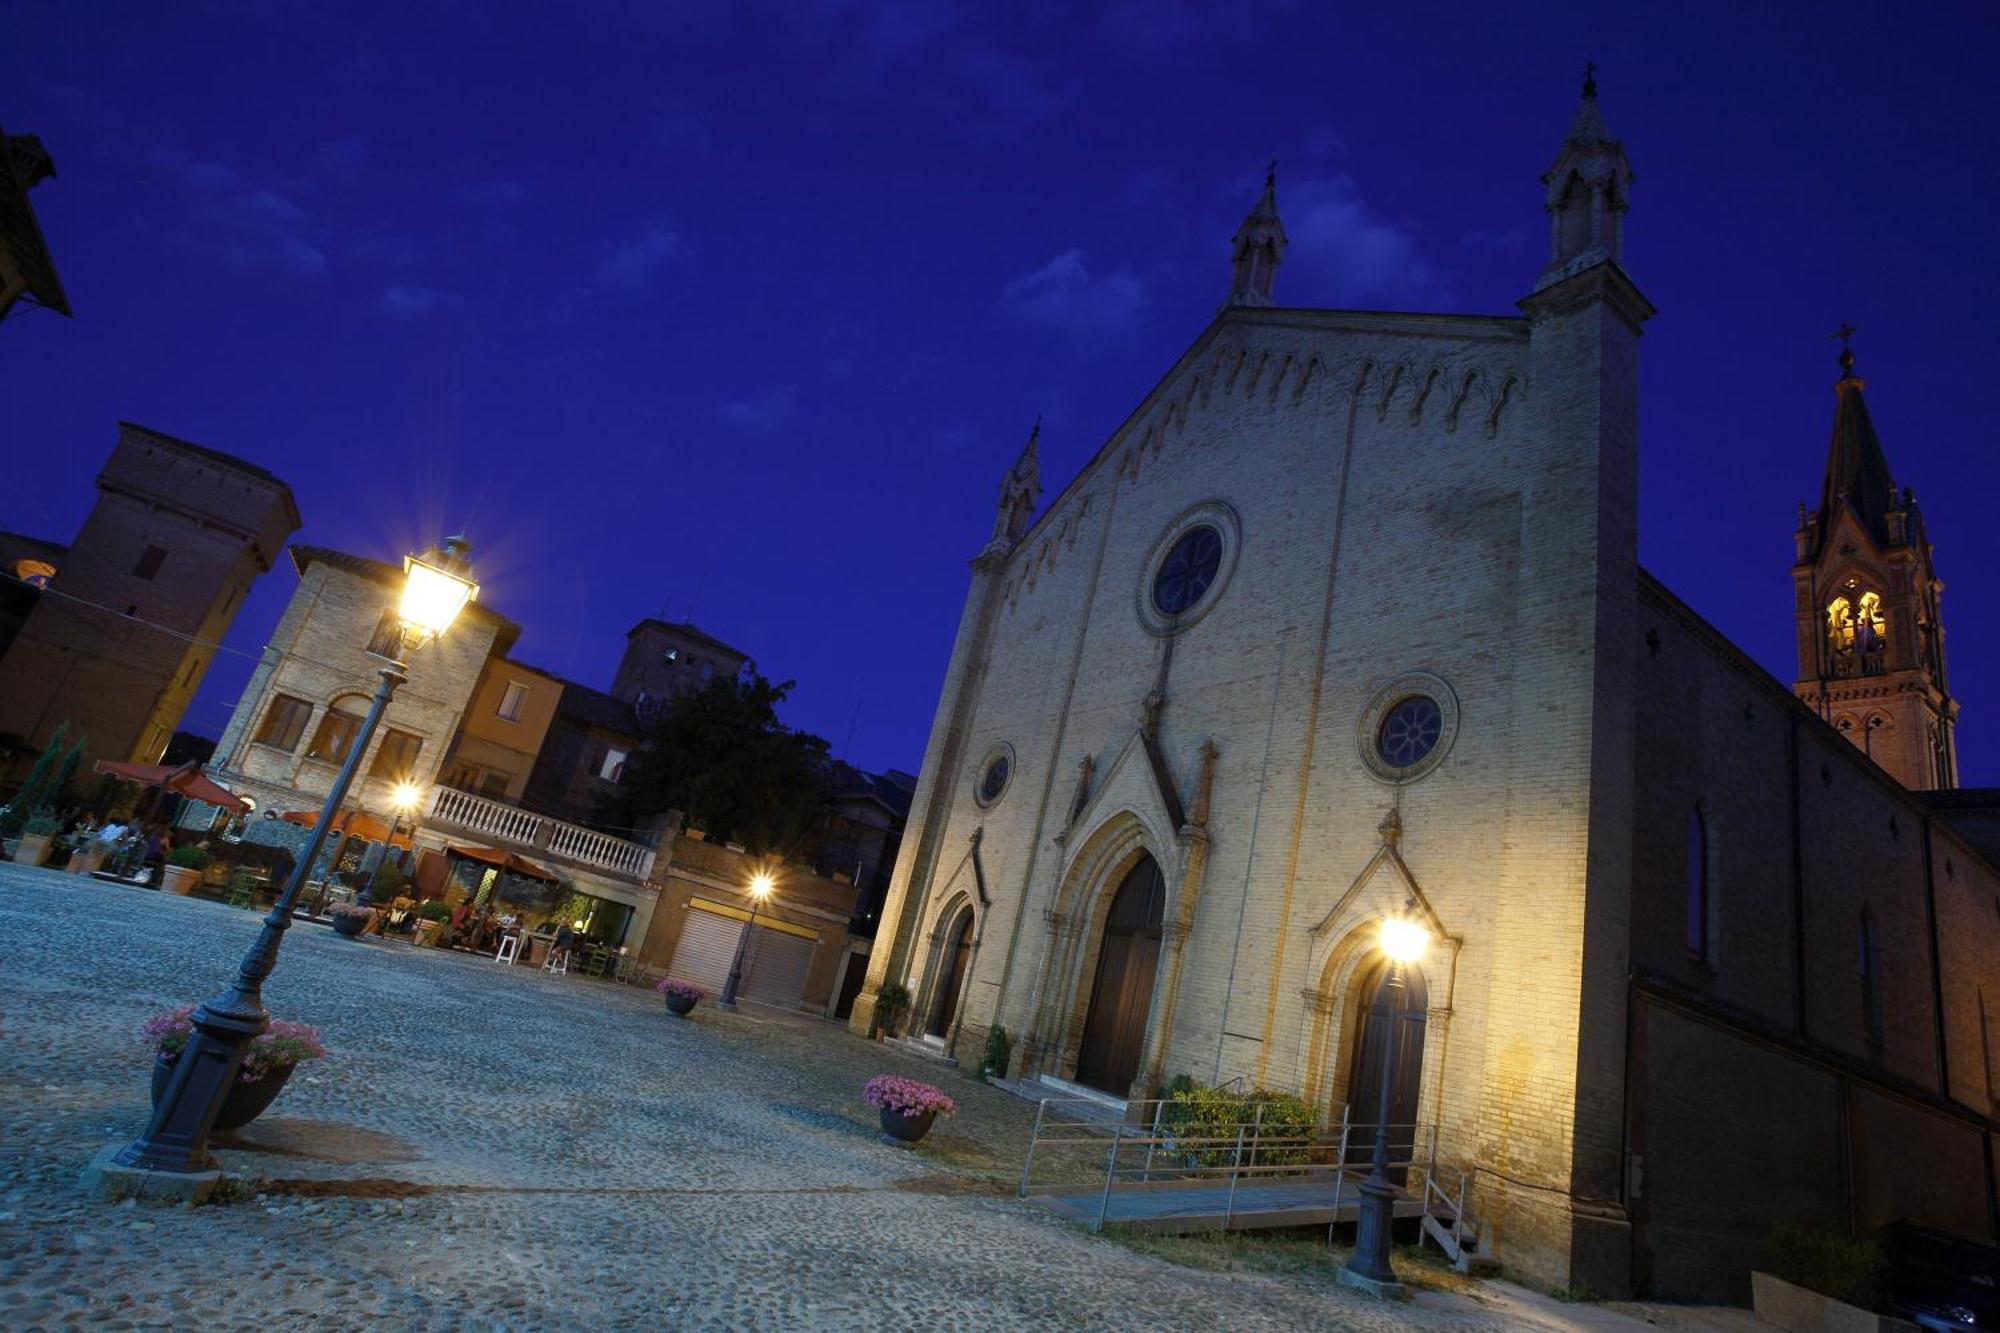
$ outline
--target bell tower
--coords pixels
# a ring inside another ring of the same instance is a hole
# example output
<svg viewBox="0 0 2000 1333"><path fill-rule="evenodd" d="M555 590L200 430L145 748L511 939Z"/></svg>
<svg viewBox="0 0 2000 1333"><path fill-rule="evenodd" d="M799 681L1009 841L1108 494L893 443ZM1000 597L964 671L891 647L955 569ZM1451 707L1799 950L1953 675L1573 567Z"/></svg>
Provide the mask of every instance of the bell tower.
<svg viewBox="0 0 2000 1333"><path fill-rule="evenodd" d="M1856 328L1842 325L1835 418L1818 509L1800 506L1793 567L1799 668L1795 693L1900 783L1911 789L1943 789L1957 786L1955 727L1958 705L1948 692L1940 604L1943 586L1933 567L1931 545L1912 490L1896 487L1867 408L1849 341Z"/></svg>

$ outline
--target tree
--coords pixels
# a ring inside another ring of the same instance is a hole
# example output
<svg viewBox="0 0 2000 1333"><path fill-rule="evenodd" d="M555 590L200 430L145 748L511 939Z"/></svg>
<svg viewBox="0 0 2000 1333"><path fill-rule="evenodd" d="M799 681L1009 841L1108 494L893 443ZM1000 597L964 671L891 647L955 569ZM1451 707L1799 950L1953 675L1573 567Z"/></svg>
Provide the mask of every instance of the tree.
<svg viewBox="0 0 2000 1333"><path fill-rule="evenodd" d="M627 768L619 814L634 823L665 810L680 810L690 823L718 839L737 842L753 853L790 856L803 851L821 816L830 746L823 738L783 726L776 714L794 682L771 683L751 666L741 677L719 678L668 705Z"/></svg>
<svg viewBox="0 0 2000 1333"><path fill-rule="evenodd" d="M5 813L0 815L0 836L19 838L29 816L46 808L51 798L50 782L69 730L69 725L67 721L60 724L36 760L26 781L16 794Z"/></svg>
<svg viewBox="0 0 2000 1333"><path fill-rule="evenodd" d="M87 743L87 738L80 735L63 756L56 780L50 791L50 798L56 803L66 803L71 799L73 782Z"/></svg>

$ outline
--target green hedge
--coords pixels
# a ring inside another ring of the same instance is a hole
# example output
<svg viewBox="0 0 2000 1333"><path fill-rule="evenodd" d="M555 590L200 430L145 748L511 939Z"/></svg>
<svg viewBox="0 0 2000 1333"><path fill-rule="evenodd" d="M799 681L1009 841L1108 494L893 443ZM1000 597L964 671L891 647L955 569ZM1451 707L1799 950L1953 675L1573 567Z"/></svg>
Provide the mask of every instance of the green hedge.
<svg viewBox="0 0 2000 1333"><path fill-rule="evenodd" d="M1782 1280L1867 1311L1885 1311L1889 1294L1890 1263L1876 1244L1790 1224L1775 1229L1769 1246L1768 1271Z"/></svg>
<svg viewBox="0 0 2000 1333"><path fill-rule="evenodd" d="M1303 1166L1310 1158L1309 1139L1317 1125L1318 1117L1307 1103L1289 1094L1260 1089L1247 1093L1204 1087L1183 1074L1167 1086L1159 1120L1163 1137L1193 1141L1178 1153L1188 1166L1225 1167L1237 1162L1237 1139L1241 1133L1244 1166Z"/></svg>

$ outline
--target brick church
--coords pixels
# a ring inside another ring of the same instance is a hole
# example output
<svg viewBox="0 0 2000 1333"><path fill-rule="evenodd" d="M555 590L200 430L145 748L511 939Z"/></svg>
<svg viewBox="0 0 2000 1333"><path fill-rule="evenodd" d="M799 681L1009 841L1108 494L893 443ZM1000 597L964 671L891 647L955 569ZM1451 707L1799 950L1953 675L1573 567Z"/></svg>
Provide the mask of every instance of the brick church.
<svg viewBox="0 0 2000 1333"><path fill-rule="evenodd" d="M1271 181L1233 239L1232 281L1220 312L1077 476L1042 506L1035 438L1004 477L990 541L978 553L855 1027L865 1029L885 983L911 989L910 1034L970 1065L997 1024L1014 1040L1016 1077L1118 1103L1180 1076L1298 1093L1333 1120L1390 1084L1397 1122L1435 1126L1441 1159L1471 1173L1474 1204L1510 1268L1602 1292L1747 1300L1749 1271L1779 1221L1859 1233L1904 1216L1988 1238L2000 1228L1993 1157L2000 1093L2000 811L1990 793L1958 792L1937 577L1920 509L1894 482L1849 353L1841 357L1821 501L1798 524L1796 682L1775 680L1637 564L1638 353L1651 306L1620 258L1632 174L1589 84L1545 181L1550 256L1511 316L1284 308L1273 295L1287 240ZM1399 1008L1389 1009L1376 932L1390 914L1415 915L1434 939ZM1391 1022L1404 1056L1385 1068Z"/></svg>

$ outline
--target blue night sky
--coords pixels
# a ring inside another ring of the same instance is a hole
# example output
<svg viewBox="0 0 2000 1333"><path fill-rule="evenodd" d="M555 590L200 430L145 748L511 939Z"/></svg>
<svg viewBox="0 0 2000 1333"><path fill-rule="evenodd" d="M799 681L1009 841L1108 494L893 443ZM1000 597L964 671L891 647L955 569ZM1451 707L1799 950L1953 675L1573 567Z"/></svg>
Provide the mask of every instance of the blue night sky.
<svg viewBox="0 0 2000 1333"><path fill-rule="evenodd" d="M91 482L122 417L254 459L292 483L306 522L296 538L386 558L468 528L489 602L524 625L520 658L604 687L633 621L687 615L797 685L788 719L827 736L866 767L917 767L974 553L988 534L997 480L1041 412L1045 486L1053 496L1204 327L1227 288L1227 242L1273 156L1292 247L1277 283L1284 305L1511 313L1546 257L1540 189L1590 58L1636 172L1626 267L1660 310L1643 343L1643 556L1649 567L1767 667L1792 679L1791 540L1797 502L1816 496L1832 413L1837 323L1861 324L1856 350L1896 480L1916 488L1939 552L1966 783L2000 784L2000 551L1991 383L2000 364L2000 249L1993 244L2000 18L1991 6L1692 5L1497 5L876 3L394 4L0 4L0 124L42 136L61 173L33 195L77 318L30 313L0 328L7 399L0 526L67 541L92 500ZM296 580L285 567L259 583L186 724L215 735Z"/></svg>

